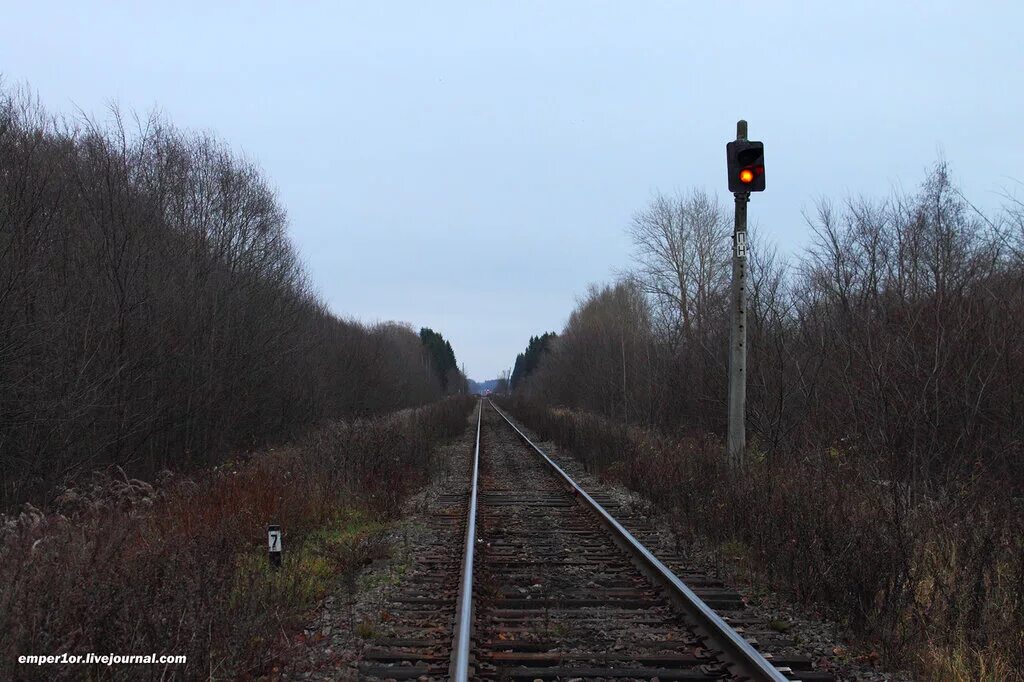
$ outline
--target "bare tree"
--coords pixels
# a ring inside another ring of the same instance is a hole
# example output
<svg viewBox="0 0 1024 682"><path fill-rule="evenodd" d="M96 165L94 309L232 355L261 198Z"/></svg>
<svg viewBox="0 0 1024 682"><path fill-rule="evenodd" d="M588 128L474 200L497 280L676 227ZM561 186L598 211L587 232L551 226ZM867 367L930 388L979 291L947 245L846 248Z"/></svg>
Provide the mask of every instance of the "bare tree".
<svg viewBox="0 0 1024 682"><path fill-rule="evenodd" d="M635 247L634 259L637 265L634 275L646 294L650 295L662 326L679 340L699 338L719 314L718 310L727 291L729 254L728 240L729 228L722 206L703 190L692 190L689 194L672 197L657 195L647 208L634 215L629 231Z"/></svg>
<svg viewBox="0 0 1024 682"><path fill-rule="evenodd" d="M266 440L285 437L325 417L368 414L416 405L441 396L439 381L425 365L423 348L413 330L402 326L367 327L335 318L314 295L289 238L287 216L261 170L212 136L182 133L157 117L129 120L114 107L107 120L50 118L27 92L0 92L0 456L0 505L42 497L58 482L107 463L118 463L142 475L163 467L202 463Z"/></svg>

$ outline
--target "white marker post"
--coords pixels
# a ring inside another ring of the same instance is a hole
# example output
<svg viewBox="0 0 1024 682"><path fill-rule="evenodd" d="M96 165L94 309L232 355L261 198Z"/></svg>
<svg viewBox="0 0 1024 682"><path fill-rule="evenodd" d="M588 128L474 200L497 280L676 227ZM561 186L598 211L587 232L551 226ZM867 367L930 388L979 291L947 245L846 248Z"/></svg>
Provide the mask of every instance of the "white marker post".
<svg viewBox="0 0 1024 682"><path fill-rule="evenodd" d="M268 525L268 554L270 565L274 568L279 568L281 564L282 545L281 540L281 530L279 525Z"/></svg>

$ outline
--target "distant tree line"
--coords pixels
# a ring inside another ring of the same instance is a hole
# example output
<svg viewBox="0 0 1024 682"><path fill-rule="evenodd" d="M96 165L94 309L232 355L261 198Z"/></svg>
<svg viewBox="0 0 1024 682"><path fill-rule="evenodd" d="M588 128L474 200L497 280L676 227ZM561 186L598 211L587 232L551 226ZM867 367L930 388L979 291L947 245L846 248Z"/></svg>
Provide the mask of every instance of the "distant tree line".
<svg viewBox="0 0 1024 682"><path fill-rule="evenodd" d="M109 122L53 118L26 91L0 91L0 504L43 496L58 481L112 462L139 473L208 462L230 451L292 434L296 429L325 418L363 415L421 404L438 398L453 379L431 367L432 353L409 327L390 323L367 326L335 317L314 293L289 240L285 212L261 170L210 135L181 132L158 117L128 122L115 110Z"/></svg>
<svg viewBox="0 0 1024 682"><path fill-rule="evenodd" d="M444 339L443 335L429 328L420 328L420 338L427 352L427 359L432 370L440 382L443 391L450 395L464 394L468 391L466 379L458 367L455 354L450 342Z"/></svg>
<svg viewBox="0 0 1024 682"><path fill-rule="evenodd" d="M748 355L748 428L752 450L771 457L831 451L878 465L883 478L927 484L978 468L1001 473L1024 474L1024 383L1024 217L1024 205L1011 195L999 216L989 218L976 211L951 180L946 163L939 162L916 193L873 200L821 201L807 223L815 239L803 254L787 261L760 239L752 241L749 264ZM619 282L591 289L529 378L515 382L519 392L545 403L572 406L670 431L695 430L724 434L725 418L731 213L703 191L680 196L658 196L634 218L629 230L635 246L635 268Z"/></svg>
<svg viewBox="0 0 1024 682"><path fill-rule="evenodd" d="M517 355L509 383L512 390L522 383L538 366L543 354L547 352L551 343L558 336L553 332L548 332L539 336L531 337L524 352Z"/></svg>

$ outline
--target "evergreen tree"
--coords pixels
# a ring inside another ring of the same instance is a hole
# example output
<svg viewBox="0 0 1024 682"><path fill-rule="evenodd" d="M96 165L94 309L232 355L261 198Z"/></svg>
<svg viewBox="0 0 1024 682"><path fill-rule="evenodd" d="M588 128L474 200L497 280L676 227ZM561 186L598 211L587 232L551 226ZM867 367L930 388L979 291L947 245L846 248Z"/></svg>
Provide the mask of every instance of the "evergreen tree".
<svg viewBox="0 0 1024 682"><path fill-rule="evenodd" d="M420 338L428 353L432 368L436 374L443 389L447 390L449 382L449 377L459 373L455 355L450 342L445 340L441 334L429 328L420 328Z"/></svg>
<svg viewBox="0 0 1024 682"><path fill-rule="evenodd" d="M539 336L531 337L525 351L517 356L510 382L512 390L516 389L526 377L530 375L538 366L543 356L550 348L551 343L558 337L554 332L549 332Z"/></svg>

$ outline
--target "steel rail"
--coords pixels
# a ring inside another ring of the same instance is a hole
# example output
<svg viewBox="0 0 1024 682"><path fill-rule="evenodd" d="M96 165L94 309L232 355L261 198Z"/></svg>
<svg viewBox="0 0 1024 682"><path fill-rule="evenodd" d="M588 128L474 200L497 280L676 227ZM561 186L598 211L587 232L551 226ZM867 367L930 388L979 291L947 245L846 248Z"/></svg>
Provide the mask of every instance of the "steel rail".
<svg viewBox="0 0 1024 682"><path fill-rule="evenodd" d="M501 409L488 400L491 406L519 436L522 440L546 461L553 469L612 531L627 549L651 571L661 583L671 590L688 615L692 618L708 637L710 643L724 652L736 668L735 672L755 680L767 680L773 682L794 682L777 669L729 625L679 578L658 559L543 451L528 438Z"/></svg>
<svg viewBox="0 0 1024 682"><path fill-rule="evenodd" d="M466 527L465 546L462 568L462 579L456 613L456 628L453 642L450 679L454 682L464 682L469 680L469 660L472 625L472 587L476 532L477 501L480 454L480 443L483 402L482 398L478 405L478 417L468 511Z"/></svg>

